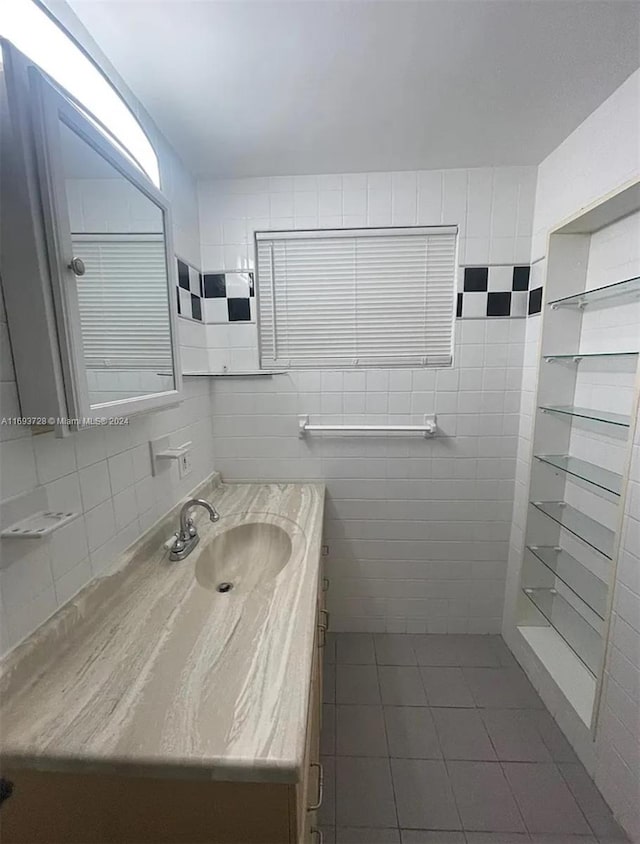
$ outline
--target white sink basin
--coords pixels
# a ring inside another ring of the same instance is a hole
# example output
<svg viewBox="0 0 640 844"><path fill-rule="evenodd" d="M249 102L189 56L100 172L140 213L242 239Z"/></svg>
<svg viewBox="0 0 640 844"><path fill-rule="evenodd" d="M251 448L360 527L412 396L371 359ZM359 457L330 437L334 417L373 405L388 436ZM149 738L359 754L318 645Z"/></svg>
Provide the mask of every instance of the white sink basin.
<svg viewBox="0 0 640 844"><path fill-rule="evenodd" d="M206 542L199 555L195 568L196 580L203 588L220 593L249 592L272 581L291 559L292 541L288 532L276 524L259 521L247 521L225 530Z"/></svg>

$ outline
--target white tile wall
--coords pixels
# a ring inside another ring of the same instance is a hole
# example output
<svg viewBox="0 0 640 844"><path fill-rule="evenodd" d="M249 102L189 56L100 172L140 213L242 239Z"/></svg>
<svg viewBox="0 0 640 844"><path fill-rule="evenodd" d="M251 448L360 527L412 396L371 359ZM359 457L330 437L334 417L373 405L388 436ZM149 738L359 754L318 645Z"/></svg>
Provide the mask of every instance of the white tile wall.
<svg viewBox="0 0 640 844"><path fill-rule="evenodd" d="M636 428L634 450L614 595L611 644L605 669L605 681L595 742L534 656L513 637L518 575L522 557L531 457L531 445L540 317L527 320L527 339L525 343L521 422L518 442L514 515L511 531L503 632L587 767L594 774L596 783L634 842L640 842L640 749L638 739L640 708L640 425ZM543 276L547 232L572 214L631 179L640 177L640 74L638 70L539 166L533 229L532 259ZM637 222L631 218L593 237L589 264L589 287L627 277L637 264L638 253ZM637 344L637 314L627 308L615 309L604 316L616 320L603 331L603 313L585 319L585 342L601 349L615 337Z"/></svg>
<svg viewBox="0 0 640 844"><path fill-rule="evenodd" d="M327 565L332 582L330 601L335 629L357 630L490 632L500 628L508 533L510 527L525 320L458 322L455 368L449 370L303 371L266 379L216 379L212 395L216 467L229 479L323 479L328 487L326 538L331 550ZM203 267L211 271L253 266L253 232L258 229L456 223L460 226L460 261L528 262L536 168L487 169L357 174L201 182L198 187ZM448 437L430 442L423 439L297 438L297 415L305 413L322 422L408 422L434 411ZM257 362L257 343L239 334L255 327L228 325L224 338L215 326L206 326L215 359L237 368L239 348Z"/></svg>
<svg viewBox="0 0 640 844"><path fill-rule="evenodd" d="M536 167L505 167L431 171L221 180L205 180L198 183L198 193L202 247L202 267L208 271L253 268L253 231L261 229L283 229L377 225L458 224L460 228L460 263L527 263L530 255L530 236Z"/></svg>
<svg viewBox="0 0 640 844"><path fill-rule="evenodd" d="M525 320L459 322L454 370L299 371L271 378L217 379L212 392L216 465L226 479L318 479L327 482L325 538L330 550L326 571L331 579L330 604L335 629L354 630L490 632L500 629L507 544L511 517L522 354ZM443 435L440 439L409 438L317 437L298 438L297 414L307 414L328 423L416 424L424 413L436 411Z"/></svg>
<svg viewBox="0 0 640 844"><path fill-rule="evenodd" d="M509 263L528 263L536 168L507 168L358 174L203 181L198 184L203 268L208 271L254 268L253 233L257 230L379 225L401 225L457 223L460 229L459 263ZM258 364L257 328L251 326L249 336L239 334L247 326L207 326L206 341L208 355L183 346L183 357L191 366L184 369L205 369L207 364L212 371L256 369ZM487 213L486 225L475 224L479 208ZM285 217L281 212L292 207L294 211Z"/></svg>
<svg viewBox="0 0 640 844"><path fill-rule="evenodd" d="M74 509L82 515L46 540L1 540L0 599L2 603L2 652L8 650L30 632L92 577L102 572L108 563L195 485L213 470L209 382L205 379L185 379L185 401L178 407L133 418L130 424L112 432L99 427L77 433L64 440L55 439L53 432L32 436L29 429L22 429L23 437L0 440L1 491L3 507L7 500L41 487L46 491L46 506L52 509ZM193 443L193 473L179 480L175 464L167 465L156 477L151 477L148 440L166 434L174 446L190 439Z"/></svg>
<svg viewBox="0 0 640 844"><path fill-rule="evenodd" d="M207 352L207 337L205 325L192 320L184 319L178 319L178 329L180 345L180 352L182 372L204 372L209 371L209 362Z"/></svg>

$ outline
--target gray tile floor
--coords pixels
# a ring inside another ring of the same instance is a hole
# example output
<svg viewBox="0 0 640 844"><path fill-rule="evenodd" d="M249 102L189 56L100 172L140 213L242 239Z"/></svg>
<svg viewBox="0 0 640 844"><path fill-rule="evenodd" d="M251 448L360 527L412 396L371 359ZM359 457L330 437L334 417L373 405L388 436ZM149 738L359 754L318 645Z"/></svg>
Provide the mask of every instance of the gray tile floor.
<svg viewBox="0 0 640 844"><path fill-rule="evenodd" d="M326 844L601 844L628 841L593 783L500 636L448 635L335 634L328 637L324 670L324 698L321 749L325 771L325 800L319 816Z"/></svg>

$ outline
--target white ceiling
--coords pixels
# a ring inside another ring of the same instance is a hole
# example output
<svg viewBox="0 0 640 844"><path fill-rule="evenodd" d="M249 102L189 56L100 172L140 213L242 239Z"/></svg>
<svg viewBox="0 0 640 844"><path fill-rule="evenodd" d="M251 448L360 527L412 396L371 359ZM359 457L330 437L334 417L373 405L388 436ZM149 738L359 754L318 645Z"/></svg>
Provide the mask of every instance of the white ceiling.
<svg viewBox="0 0 640 844"><path fill-rule="evenodd" d="M640 65L640 4L616 0L287 0L69 0L70 5L190 168L197 175L226 177L538 163Z"/></svg>

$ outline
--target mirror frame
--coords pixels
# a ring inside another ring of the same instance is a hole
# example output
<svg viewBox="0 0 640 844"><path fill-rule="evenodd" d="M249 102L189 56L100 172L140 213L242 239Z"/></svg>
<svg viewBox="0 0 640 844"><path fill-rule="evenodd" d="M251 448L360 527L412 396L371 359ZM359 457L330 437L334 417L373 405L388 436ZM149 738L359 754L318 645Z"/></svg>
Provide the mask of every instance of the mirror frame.
<svg viewBox="0 0 640 844"><path fill-rule="evenodd" d="M69 417L78 420L77 427L82 427L85 419L131 415L176 404L181 401L182 379L179 353L177 314L174 305L177 274L173 244L171 211L162 193L116 148L87 116L61 93L35 66L28 68L34 138L49 262ZM167 280L168 321L173 362L174 390L90 405L87 372L84 357L81 324L75 275L69 267L73 255L69 215L65 189L59 128L60 121L64 123L159 208L163 216Z"/></svg>

